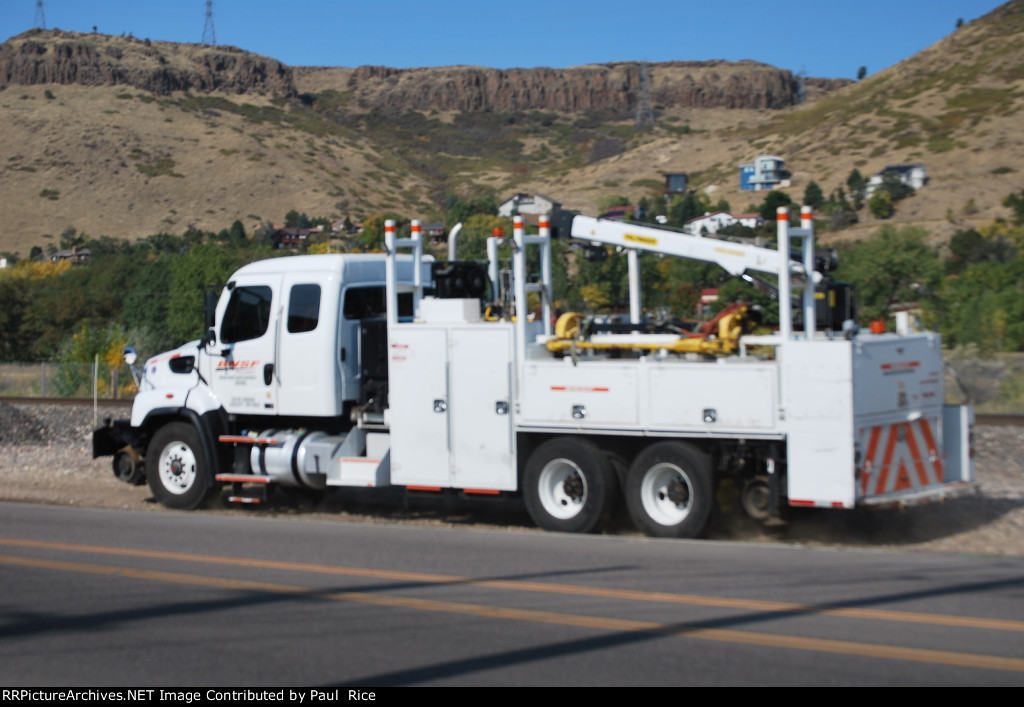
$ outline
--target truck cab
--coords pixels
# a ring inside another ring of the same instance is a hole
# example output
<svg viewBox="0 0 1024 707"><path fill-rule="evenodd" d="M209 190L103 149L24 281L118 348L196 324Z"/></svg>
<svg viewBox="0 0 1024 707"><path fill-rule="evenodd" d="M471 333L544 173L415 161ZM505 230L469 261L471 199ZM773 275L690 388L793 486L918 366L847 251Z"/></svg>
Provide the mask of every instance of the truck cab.
<svg viewBox="0 0 1024 707"><path fill-rule="evenodd" d="M184 508L201 502L208 490L217 486L216 474L248 470L242 456L219 442L223 438L246 437L250 430L309 428L338 433L351 427L350 412L360 401L365 370L373 370L362 351L382 348L380 343L363 342L364 336L385 336L385 254L348 254L277 258L248 264L233 274L220 295L205 337L145 361L130 421L115 421L94 432L94 456L113 454L115 473L125 480L139 483L147 477L156 497L166 504ZM160 473L160 450L154 449L154 439L172 423L179 437L186 434L193 443L166 458ZM431 258L421 259L419 277L414 277L412 258L405 257L396 266L401 287L411 287L414 281L430 282ZM399 296L400 318L412 315L412 295L405 293ZM367 321L381 321L381 327L366 328Z"/></svg>

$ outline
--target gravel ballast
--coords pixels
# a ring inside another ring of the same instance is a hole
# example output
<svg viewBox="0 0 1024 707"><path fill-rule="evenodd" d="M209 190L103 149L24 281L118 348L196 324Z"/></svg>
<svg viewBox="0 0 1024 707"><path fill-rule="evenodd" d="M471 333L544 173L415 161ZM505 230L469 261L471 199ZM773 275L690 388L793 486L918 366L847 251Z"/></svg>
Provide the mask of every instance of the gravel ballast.
<svg viewBox="0 0 1024 707"><path fill-rule="evenodd" d="M865 547L994 555L1024 556L1024 430L1011 426L977 426L975 432L977 495L903 510L865 511L791 509L786 527L766 530L737 511L717 514L707 533L708 538L834 546ZM131 486L114 478L110 458L91 459L93 411L90 407L48 404L40 405L0 403L0 501L170 512L154 501L148 486ZM282 489L274 494L268 508L229 508L216 501L202 513L301 515L326 520L484 526L536 532L518 504L470 503L409 499L397 491L374 495L329 490L321 499ZM128 417L128 406L101 407L98 417ZM628 520L620 519L615 532L636 534Z"/></svg>

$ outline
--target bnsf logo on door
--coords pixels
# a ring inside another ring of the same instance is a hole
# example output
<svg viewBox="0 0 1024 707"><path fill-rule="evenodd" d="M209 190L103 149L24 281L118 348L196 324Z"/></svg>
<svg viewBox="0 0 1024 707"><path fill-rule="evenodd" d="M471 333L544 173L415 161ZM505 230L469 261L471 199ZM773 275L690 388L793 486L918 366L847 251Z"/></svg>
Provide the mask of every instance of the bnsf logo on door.
<svg viewBox="0 0 1024 707"><path fill-rule="evenodd" d="M253 368L259 365L259 361L246 361L219 361L217 365L218 370L219 369Z"/></svg>

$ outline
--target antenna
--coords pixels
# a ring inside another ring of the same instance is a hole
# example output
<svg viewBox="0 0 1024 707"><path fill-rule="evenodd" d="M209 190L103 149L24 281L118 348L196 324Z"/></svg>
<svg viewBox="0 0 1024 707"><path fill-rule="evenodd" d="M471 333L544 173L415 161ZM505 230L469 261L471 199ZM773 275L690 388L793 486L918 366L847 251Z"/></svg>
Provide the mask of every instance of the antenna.
<svg viewBox="0 0 1024 707"><path fill-rule="evenodd" d="M650 92L648 79L647 66L647 62L642 62L640 66L640 85L637 105L636 122L636 128L641 128L648 124L652 129L655 125L655 118L650 99Z"/></svg>
<svg viewBox="0 0 1024 707"><path fill-rule="evenodd" d="M217 44L216 40L213 16L213 0L206 0L206 11L205 20L202 38L202 44L213 46Z"/></svg>
<svg viewBox="0 0 1024 707"><path fill-rule="evenodd" d="M45 14L42 0L37 0L36 3L34 26L46 30L46 25Z"/></svg>

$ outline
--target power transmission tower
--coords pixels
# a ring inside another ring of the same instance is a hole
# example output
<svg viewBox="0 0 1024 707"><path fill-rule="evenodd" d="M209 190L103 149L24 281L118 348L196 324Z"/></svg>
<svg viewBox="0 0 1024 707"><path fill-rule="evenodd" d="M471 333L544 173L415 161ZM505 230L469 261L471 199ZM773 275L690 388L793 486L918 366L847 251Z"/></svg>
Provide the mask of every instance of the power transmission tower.
<svg viewBox="0 0 1024 707"><path fill-rule="evenodd" d="M806 99L806 84L807 74L803 67L796 76L796 94L795 98L796 104L802 104Z"/></svg>
<svg viewBox="0 0 1024 707"><path fill-rule="evenodd" d="M45 14L42 0L37 0L36 4L34 26L44 30L46 30L46 25Z"/></svg>
<svg viewBox="0 0 1024 707"><path fill-rule="evenodd" d="M213 46L217 44L216 40L213 16L213 0L206 0L206 13L202 39L202 44Z"/></svg>
<svg viewBox="0 0 1024 707"><path fill-rule="evenodd" d="M636 128L641 128L648 124L652 129L655 125L655 119L653 110L650 99L650 92L646 62L642 62L640 68L640 86L637 104L636 123Z"/></svg>

